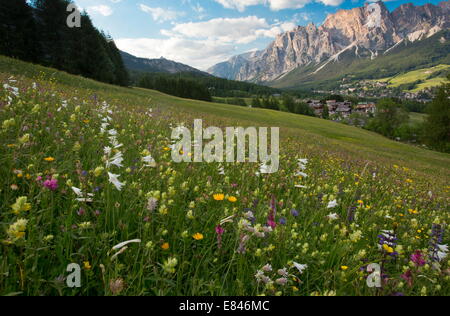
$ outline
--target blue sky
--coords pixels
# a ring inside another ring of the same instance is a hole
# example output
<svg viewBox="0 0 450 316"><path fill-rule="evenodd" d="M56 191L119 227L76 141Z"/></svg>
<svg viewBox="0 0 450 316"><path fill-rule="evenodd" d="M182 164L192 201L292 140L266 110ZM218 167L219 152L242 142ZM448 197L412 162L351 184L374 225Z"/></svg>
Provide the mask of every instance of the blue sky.
<svg viewBox="0 0 450 316"><path fill-rule="evenodd" d="M333 13L340 9L348 9L364 5L365 0L163 0L74 0L79 7L88 11L96 26L112 36L119 48L139 57L154 58L163 57L190 65L203 70L234 55L257 49L263 49L280 33L291 30L297 25L305 25L312 22L318 25L322 23L328 14ZM388 9L392 10L404 3L411 2L418 6L427 3L437 4L441 1L425 0L408 1L404 0L384 1Z"/></svg>

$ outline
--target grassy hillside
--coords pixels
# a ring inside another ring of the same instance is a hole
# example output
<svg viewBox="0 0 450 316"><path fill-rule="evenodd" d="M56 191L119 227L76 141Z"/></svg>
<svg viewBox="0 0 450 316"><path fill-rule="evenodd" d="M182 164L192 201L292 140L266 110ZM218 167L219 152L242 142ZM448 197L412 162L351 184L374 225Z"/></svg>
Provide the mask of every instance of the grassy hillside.
<svg viewBox="0 0 450 316"><path fill-rule="evenodd" d="M450 295L448 260L437 254L437 242L448 244L448 233L440 237L450 221L448 202L450 156L391 141L367 131L319 119L274 111L180 99L149 90L117 87L70 75L50 69L0 57L0 295L391 295L401 293L407 295ZM196 118L202 118L206 126L277 126L281 127L280 170L272 175L259 174L261 165L253 163L174 163L171 158L171 127L184 123L188 128ZM379 289L367 287L368 263L378 263L389 278L384 279ZM80 264L82 277L80 288L68 288L64 280L69 263ZM126 246L119 243L131 240Z"/></svg>
<svg viewBox="0 0 450 316"><path fill-rule="evenodd" d="M380 79L395 76L400 73L403 73L423 68L432 67L441 64L450 64L450 30L444 30L425 40L414 42L403 42L385 55L381 51L379 56L373 60L370 59L370 52L359 49L359 57L355 58L355 48L341 55L338 62L332 62L316 73L314 73L323 63L316 65L311 65L294 70L271 84L270 85L277 88L309 89L316 88L334 88L338 86L343 78L352 80L373 79Z"/></svg>
<svg viewBox="0 0 450 316"><path fill-rule="evenodd" d="M427 114L411 112L410 114L409 112L410 120L410 124L414 125L419 124L424 122L427 116Z"/></svg>
<svg viewBox="0 0 450 316"><path fill-rule="evenodd" d="M440 85L447 80L445 74L450 71L450 65L445 65L441 64L433 67L424 68L396 75L396 76L376 80L389 83L389 87L398 87L402 85L415 83L420 81L412 91L417 92L422 90L426 88L435 87Z"/></svg>

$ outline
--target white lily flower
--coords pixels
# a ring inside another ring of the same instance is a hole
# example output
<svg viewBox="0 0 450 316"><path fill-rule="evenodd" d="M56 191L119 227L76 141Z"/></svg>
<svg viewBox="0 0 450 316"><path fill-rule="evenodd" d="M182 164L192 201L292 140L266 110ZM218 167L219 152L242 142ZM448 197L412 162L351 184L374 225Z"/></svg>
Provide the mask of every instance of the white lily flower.
<svg viewBox="0 0 450 316"><path fill-rule="evenodd" d="M233 222L233 218L237 215L232 215L220 221L220 224L221 226L225 224L225 223L229 223Z"/></svg>
<svg viewBox="0 0 450 316"><path fill-rule="evenodd" d="M335 200L331 201L328 203L327 209L328 208L336 208L334 207L338 206L337 201Z"/></svg>
<svg viewBox="0 0 450 316"><path fill-rule="evenodd" d="M327 218L331 220L335 220L339 219L339 215L335 213L329 213L331 214L327 215Z"/></svg>
<svg viewBox="0 0 450 316"><path fill-rule="evenodd" d="M113 137L110 137L111 145L112 143L113 148L117 149L123 146L123 144L119 143L116 137L115 136L111 136Z"/></svg>
<svg viewBox="0 0 450 316"><path fill-rule="evenodd" d="M120 175L115 174L108 172L109 179L110 183L111 183L115 186L117 190L121 191L122 188L125 184L119 181L118 178Z"/></svg>
<svg viewBox="0 0 450 316"><path fill-rule="evenodd" d="M119 133L114 129L110 129L112 130L108 130L109 135L114 136L115 136Z"/></svg>
<svg viewBox="0 0 450 316"><path fill-rule="evenodd" d="M112 148L108 146L104 147L104 152L106 155L110 155L111 153Z"/></svg>
<svg viewBox="0 0 450 316"><path fill-rule="evenodd" d="M308 267L308 265L304 264L300 264L296 262L293 262L294 267L298 269L296 270L298 270L300 274L303 274L304 270L306 270Z"/></svg>
<svg viewBox="0 0 450 316"><path fill-rule="evenodd" d="M301 176L301 177L305 178L309 177L308 176L306 173L298 171L295 175L297 177Z"/></svg>
<svg viewBox="0 0 450 316"><path fill-rule="evenodd" d="M74 187L72 187L72 189L77 196L82 196L83 194L82 195L82 190L78 188Z"/></svg>
<svg viewBox="0 0 450 316"><path fill-rule="evenodd" d="M127 245L131 243L141 243L141 240L139 239L132 239L134 240L130 240L122 242L116 245L112 248L114 250L118 250Z"/></svg>
<svg viewBox="0 0 450 316"><path fill-rule="evenodd" d="M444 252L448 252L449 251L448 249L448 245L439 245L438 243L437 247L438 247L440 251Z"/></svg>
<svg viewBox="0 0 450 316"><path fill-rule="evenodd" d="M151 167L156 167L156 162L152 156L150 155L147 156L142 158L142 161L147 164L144 166Z"/></svg>
<svg viewBox="0 0 450 316"><path fill-rule="evenodd" d="M119 152L109 160L106 163L106 167L108 168L112 165L114 165L118 167L123 167L122 163L124 159L123 158L123 154L120 152Z"/></svg>
<svg viewBox="0 0 450 316"><path fill-rule="evenodd" d="M438 261L442 261L443 260L447 257L447 252L443 252L439 251L437 253L437 257Z"/></svg>

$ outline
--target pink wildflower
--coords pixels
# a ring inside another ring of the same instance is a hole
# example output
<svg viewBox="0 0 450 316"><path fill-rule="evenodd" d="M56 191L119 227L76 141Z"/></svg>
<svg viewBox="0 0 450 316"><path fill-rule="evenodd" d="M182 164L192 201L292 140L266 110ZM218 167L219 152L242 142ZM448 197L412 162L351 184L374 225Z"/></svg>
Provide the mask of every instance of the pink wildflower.
<svg viewBox="0 0 450 316"><path fill-rule="evenodd" d="M421 267L419 266L423 266L427 263L426 262L423 257L423 253L422 255L421 251L417 250L414 254L411 255L411 261L417 265L415 266Z"/></svg>
<svg viewBox="0 0 450 316"><path fill-rule="evenodd" d="M43 182L43 186L47 188L52 191L55 191L58 187L58 183L57 179L55 179L51 178L53 179L49 179Z"/></svg>

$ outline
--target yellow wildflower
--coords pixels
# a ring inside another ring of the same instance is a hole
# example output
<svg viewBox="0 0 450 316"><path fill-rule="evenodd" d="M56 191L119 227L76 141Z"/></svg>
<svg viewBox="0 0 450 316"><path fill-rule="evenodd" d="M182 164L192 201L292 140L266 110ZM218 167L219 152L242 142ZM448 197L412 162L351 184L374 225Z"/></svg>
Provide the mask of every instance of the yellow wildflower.
<svg viewBox="0 0 450 316"><path fill-rule="evenodd" d="M163 243L161 247L163 250L168 250L170 247L169 243L165 242L167 243Z"/></svg>
<svg viewBox="0 0 450 316"><path fill-rule="evenodd" d="M31 208L31 204L29 203L27 203L27 197L25 196L23 196L18 198L17 197L16 201L11 207L13 211L13 213L17 215L22 212L29 211Z"/></svg>
<svg viewBox="0 0 450 316"><path fill-rule="evenodd" d="M383 244L383 248L388 254L389 252L389 254L394 252L394 249L386 244Z"/></svg>
<svg viewBox="0 0 450 316"><path fill-rule="evenodd" d="M230 196L228 199L228 201L233 203L237 202L237 198L233 196Z"/></svg>
<svg viewBox="0 0 450 316"><path fill-rule="evenodd" d="M25 233L26 227L28 223L28 220L24 219L19 219L13 224L8 228L7 233L9 237L9 239L13 241L13 242L23 238L25 237Z"/></svg>
<svg viewBox="0 0 450 316"><path fill-rule="evenodd" d="M204 238L203 234L199 233L197 233L192 236L195 240L196 240L198 241L203 239Z"/></svg>
<svg viewBox="0 0 450 316"><path fill-rule="evenodd" d="M223 201L225 197L224 194L214 194L213 196L214 200L219 201Z"/></svg>

